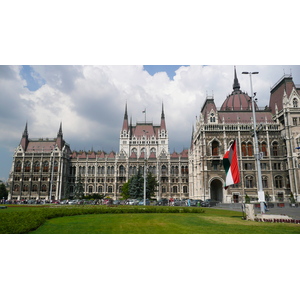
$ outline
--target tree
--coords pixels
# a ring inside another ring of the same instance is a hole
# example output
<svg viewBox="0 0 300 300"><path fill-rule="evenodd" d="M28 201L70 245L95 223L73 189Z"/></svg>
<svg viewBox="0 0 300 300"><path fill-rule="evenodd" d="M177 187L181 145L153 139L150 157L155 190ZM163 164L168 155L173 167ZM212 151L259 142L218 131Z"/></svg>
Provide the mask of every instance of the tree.
<svg viewBox="0 0 300 300"><path fill-rule="evenodd" d="M131 179L130 179L125 183L123 184L121 192L121 195L123 199L127 199L130 198L129 189L129 187Z"/></svg>
<svg viewBox="0 0 300 300"><path fill-rule="evenodd" d="M150 173L147 174L146 191L146 198L149 199L152 197L154 197L157 190L158 185L159 185L155 177Z"/></svg>
<svg viewBox="0 0 300 300"><path fill-rule="evenodd" d="M82 199L84 193L84 189L82 179L80 174L79 174L75 187L75 193L74 191L75 199Z"/></svg>
<svg viewBox="0 0 300 300"><path fill-rule="evenodd" d="M2 198L7 199L8 194L5 184L2 182L0 185L0 200L4 199Z"/></svg>
<svg viewBox="0 0 300 300"><path fill-rule="evenodd" d="M133 176L128 182L123 185L122 190L122 195L124 199L130 198L137 199L143 199L144 197L144 177L140 174L142 173L138 173L138 174ZM156 189L158 185L158 183L155 177L150 173L148 173L146 179L146 198L149 199L154 196L155 196Z"/></svg>
<svg viewBox="0 0 300 300"><path fill-rule="evenodd" d="M140 198L142 199L143 197L144 187L144 179L139 171L138 174L133 176L130 181L129 186L129 193L130 197L136 199Z"/></svg>

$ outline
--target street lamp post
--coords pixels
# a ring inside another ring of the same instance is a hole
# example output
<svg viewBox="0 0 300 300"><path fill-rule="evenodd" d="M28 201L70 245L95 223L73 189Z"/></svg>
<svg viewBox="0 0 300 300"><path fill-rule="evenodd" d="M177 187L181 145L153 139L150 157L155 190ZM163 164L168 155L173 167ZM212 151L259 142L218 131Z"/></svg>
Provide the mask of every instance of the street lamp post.
<svg viewBox="0 0 300 300"><path fill-rule="evenodd" d="M147 171L146 173L147 163L147 152L146 145L145 143L144 159L144 185L143 189L144 193L144 205L146 205L146 179ZM146 137L146 133L147 135L148 131L144 130L143 131L145 135L145 139Z"/></svg>
<svg viewBox="0 0 300 300"><path fill-rule="evenodd" d="M260 73L258 72L242 72L242 74L249 74L250 78L251 99L252 104L253 120L254 141L255 145L255 156L257 165L258 189L258 200L260 203L260 207L261 213L265 213L265 203L264 205L265 199L264 192L262 188L262 178L260 160L260 156L259 151L257 134L256 125L256 120L254 100L255 95L253 94L252 79L252 75Z"/></svg>

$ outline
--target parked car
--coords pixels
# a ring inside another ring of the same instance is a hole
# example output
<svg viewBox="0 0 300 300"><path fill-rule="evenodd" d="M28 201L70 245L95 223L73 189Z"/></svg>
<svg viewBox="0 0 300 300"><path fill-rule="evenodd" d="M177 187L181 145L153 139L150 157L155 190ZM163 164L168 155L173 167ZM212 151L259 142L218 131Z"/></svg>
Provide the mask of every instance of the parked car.
<svg viewBox="0 0 300 300"><path fill-rule="evenodd" d="M156 205L163 206L167 206L169 204L169 200L165 198L158 200L156 204Z"/></svg>
<svg viewBox="0 0 300 300"><path fill-rule="evenodd" d="M78 203L78 200L69 200L68 203L70 205L74 205Z"/></svg>
<svg viewBox="0 0 300 300"><path fill-rule="evenodd" d="M201 200L190 200L190 206L197 206L195 207L199 206L203 206L201 205L203 201Z"/></svg>
<svg viewBox="0 0 300 300"><path fill-rule="evenodd" d="M120 200L113 200L113 205L120 205Z"/></svg>
<svg viewBox="0 0 300 300"><path fill-rule="evenodd" d="M144 205L144 200L140 200L138 204L139 205ZM150 200L146 199L146 205L150 205Z"/></svg>

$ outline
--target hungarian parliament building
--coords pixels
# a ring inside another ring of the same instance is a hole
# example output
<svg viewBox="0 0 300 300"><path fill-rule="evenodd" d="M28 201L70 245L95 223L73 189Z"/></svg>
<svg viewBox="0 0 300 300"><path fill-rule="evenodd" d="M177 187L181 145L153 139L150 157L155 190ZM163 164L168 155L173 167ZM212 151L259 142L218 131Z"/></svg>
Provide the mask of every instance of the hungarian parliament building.
<svg viewBox="0 0 300 300"><path fill-rule="evenodd" d="M241 90L235 69L234 69L232 89L220 108L216 107L213 97L207 96L191 133L191 144L180 153L169 151L169 142L164 109L162 105L160 124L155 125L151 122L138 122L134 124L128 120L127 104L125 108L124 117L119 140L119 152L87 151L72 151L70 146L64 139L61 123L56 138L29 138L28 128L26 123L19 146L15 149L9 180L9 200L37 199L44 200L57 200L76 197L76 185L81 181L84 195L98 193L116 200L121 198L122 187L131 177L139 172L144 173L144 168L156 178L158 183L156 199L166 198L183 199L209 199L226 203L243 202L247 196L253 201L257 201L258 195L257 161L261 165L262 187L267 201L289 201L291 197L300 203L300 150L296 148L300 147L300 86L294 84L292 75L285 75L271 88L269 105L263 108L257 107L256 100ZM225 173L222 162L225 152L235 139L237 143L237 150L240 173L240 182L225 189ZM257 134L259 154L259 159L256 158L254 130ZM254 127L252 106L255 108L256 128Z"/></svg>

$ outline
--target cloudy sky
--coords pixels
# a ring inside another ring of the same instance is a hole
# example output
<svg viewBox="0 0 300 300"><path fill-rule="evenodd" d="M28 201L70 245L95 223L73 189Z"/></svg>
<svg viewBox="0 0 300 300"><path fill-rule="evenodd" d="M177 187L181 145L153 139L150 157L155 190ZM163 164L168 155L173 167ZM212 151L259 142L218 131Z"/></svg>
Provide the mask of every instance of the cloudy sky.
<svg viewBox="0 0 300 300"><path fill-rule="evenodd" d="M179 152L189 147L193 126L207 95L213 95L217 106L221 106L227 95L231 93L234 73L234 65L211 65L207 66L195 65L188 66L174 65L124 65L120 66L100 65L64 65L14 66L1 65L0 70L0 104L2 108L0 112L1 131L0 136L0 152L1 162L0 179L7 179L11 166L13 151L19 144L26 122L28 122L29 138L56 137L61 121L63 126L63 132L66 142L70 144L72 150L103 150L107 152L119 150L119 135L123 120L125 106L127 102L129 116L134 123L144 120L143 110L146 109L147 121L152 121L155 125L160 123L161 110L163 102L165 112L167 128L169 132L169 150ZM237 74L242 90L250 93L250 81L248 75L241 75L242 71L259 71L259 75L253 76L253 85L258 97L258 105L263 107L269 103L270 87L285 74L292 73L295 83L300 83L300 67L292 65L260 66L247 66L237 65Z"/></svg>

